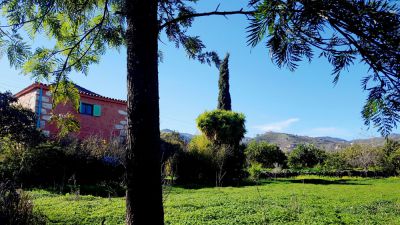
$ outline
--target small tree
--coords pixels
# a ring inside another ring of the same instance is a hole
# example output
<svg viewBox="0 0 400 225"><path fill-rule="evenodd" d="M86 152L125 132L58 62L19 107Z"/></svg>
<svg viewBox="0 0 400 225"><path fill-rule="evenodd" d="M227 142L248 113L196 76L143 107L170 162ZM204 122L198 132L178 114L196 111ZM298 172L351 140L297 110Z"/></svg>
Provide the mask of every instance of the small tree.
<svg viewBox="0 0 400 225"><path fill-rule="evenodd" d="M356 168L361 168L365 171L367 171L370 167L377 166L378 166L383 156L383 152L381 148L376 148L369 146L365 145L361 145L355 144L343 150L342 153L349 165Z"/></svg>
<svg viewBox="0 0 400 225"><path fill-rule="evenodd" d="M400 142L387 138L385 144L382 149L382 156L380 161L380 165L383 170L387 173L394 174L399 167L397 166L400 165L396 161L400 152Z"/></svg>
<svg viewBox="0 0 400 225"><path fill-rule="evenodd" d="M216 110L202 113L197 119L197 126L205 136L212 144L213 153L214 157L213 157L216 167L216 182L217 186L221 186L223 179L228 173L231 178L231 173L237 169L236 167L241 167L242 163L233 163L233 161L241 162L240 155L243 155L240 146L240 142L244 136L245 131L245 118L244 114L225 110Z"/></svg>
<svg viewBox="0 0 400 225"><path fill-rule="evenodd" d="M328 171L339 171L348 168L348 165L346 161L340 153L334 152L336 153L330 153L326 154L326 158L324 161L323 168Z"/></svg>
<svg viewBox="0 0 400 225"><path fill-rule="evenodd" d="M389 156L389 160L388 160L390 164L393 171L398 174L400 173L400 148L395 151Z"/></svg>
<svg viewBox="0 0 400 225"><path fill-rule="evenodd" d="M287 158L283 151L275 144L271 144L267 142L263 141L261 142L251 141L247 146L246 151L245 149L246 159L251 163L260 163L265 168L273 168L274 164L283 165L284 165Z"/></svg>
<svg viewBox="0 0 400 225"><path fill-rule="evenodd" d="M0 93L0 139L7 138L20 144L29 145L33 145L38 143L41 139L41 133L36 127L37 118L34 112L30 110L17 105L17 100L10 92Z"/></svg>
<svg viewBox="0 0 400 225"><path fill-rule="evenodd" d="M318 164L323 163L326 157L326 153L323 151L310 144L300 144L291 152L290 153L288 157L288 164L290 167L297 168L311 168Z"/></svg>
<svg viewBox="0 0 400 225"><path fill-rule="evenodd" d="M231 105L231 98L229 88L229 53L227 53L219 68L219 80L218 84L219 88L218 105L217 109L224 110L232 110Z"/></svg>

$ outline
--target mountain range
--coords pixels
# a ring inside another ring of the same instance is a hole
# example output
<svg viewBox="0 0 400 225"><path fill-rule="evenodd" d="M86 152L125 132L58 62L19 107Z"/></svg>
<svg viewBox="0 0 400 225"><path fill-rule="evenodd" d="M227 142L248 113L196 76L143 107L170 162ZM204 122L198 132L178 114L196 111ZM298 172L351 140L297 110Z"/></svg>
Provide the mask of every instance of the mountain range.
<svg viewBox="0 0 400 225"><path fill-rule="evenodd" d="M385 142L385 138L381 137L377 137L364 139L355 139L350 141L339 138L331 137L327 136L323 137L314 137L304 136L292 134L273 132L266 132L265 134L260 134L253 138L245 137L242 142L247 143L253 140L260 141L264 141L278 145L284 152L289 152L294 149L297 145L302 144L312 144L321 149L323 149L326 151L338 151L353 144L364 144L374 146L383 146ZM194 135L186 133L180 133L181 138L188 142L189 142ZM400 141L400 134L391 134L389 138ZM173 130L165 129L160 132L173 132Z"/></svg>

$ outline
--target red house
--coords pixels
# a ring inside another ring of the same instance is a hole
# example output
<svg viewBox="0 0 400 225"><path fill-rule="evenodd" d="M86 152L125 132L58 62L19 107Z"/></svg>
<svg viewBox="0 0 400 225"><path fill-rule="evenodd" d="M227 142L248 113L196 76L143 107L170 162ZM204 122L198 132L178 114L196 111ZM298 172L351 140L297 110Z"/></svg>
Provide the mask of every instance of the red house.
<svg viewBox="0 0 400 225"><path fill-rule="evenodd" d="M36 113L38 118L37 125L47 136L53 136L57 134L58 130L54 123L50 123L51 113L58 114L64 114L68 112L74 114L80 123L80 131L74 135L82 139L86 137L96 135L108 140L111 137L121 137L126 136L127 114L127 102L122 100L105 97L77 85L76 86L80 94L80 103L79 112L76 112L71 105L68 104L64 105L60 104L53 109L51 92L48 85L40 83L34 83L14 95L18 98L18 103L25 107L30 109Z"/></svg>

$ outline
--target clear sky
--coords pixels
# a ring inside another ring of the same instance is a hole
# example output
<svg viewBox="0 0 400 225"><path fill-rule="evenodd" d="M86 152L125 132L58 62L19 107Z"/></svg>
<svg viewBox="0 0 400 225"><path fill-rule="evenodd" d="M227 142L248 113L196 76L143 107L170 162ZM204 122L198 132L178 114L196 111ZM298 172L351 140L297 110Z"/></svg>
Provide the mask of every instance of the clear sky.
<svg viewBox="0 0 400 225"><path fill-rule="evenodd" d="M230 78L232 105L234 111L243 112L246 116L247 136L251 137L267 131L273 131L312 136L332 136L346 139L363 138L380 135L373 128L365 127L360 113L366 98L367 93L362 91L360 81L367 72L368 67L357 63L344 73L336 86L332 85L331 66L324 58L315 58L312 63L303 62L294 73L285 68L280 69L271 62L268 50L261 44L254 49L246 45L246 27L249 23L244 16L214 17L197 18L189 32L200 36L210 50L216 50L222 58L228 51L231 55L230 60ZM160 127L194 134L198 133L195 123L195 119L202 111L216 109L218 94L218 71L215 67L202 64L188 59L183 49L176 49L173 43L169 43L166 38L161 38L159 46L164 56L164 60L159 66L160 88ZM71 80L88 89L105 96L121 99L126 99L126 49L122 48L120 52L113 50L108 51L102 58L100 64L91 66L88 77L75 73L71 74ZM29 77L19 75L18 71L11 69L7 60L4 56L0 61L0 91L10 90L14 93L31 84L33 80ZM248 1L233 1L222 0L220 10L239 9ZM200 12L214 10L217 6L217 1L204 0L195 7Z"/></svg>

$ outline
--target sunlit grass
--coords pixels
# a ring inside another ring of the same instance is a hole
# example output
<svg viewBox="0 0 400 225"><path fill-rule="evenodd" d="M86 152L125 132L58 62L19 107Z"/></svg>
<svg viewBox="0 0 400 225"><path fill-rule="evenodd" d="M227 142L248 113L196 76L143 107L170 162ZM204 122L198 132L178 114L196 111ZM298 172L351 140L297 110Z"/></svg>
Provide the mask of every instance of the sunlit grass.
<svg viewBox="0 0 400 225"><path fill-rule="evenodd" d="M192 189L178 188L172 188L165 203L165 216L166 224L400 224L400 178L375 179L353 178L346 177L342 178L332 178L313 176L302 176L292 179L286 179L266 180L255 186ZM31 192L36 208L47 215L52 224L99 224L104 220L106 224L124 224L124 198L105 198L89 196L59 195L40 190Z"/></svg>

